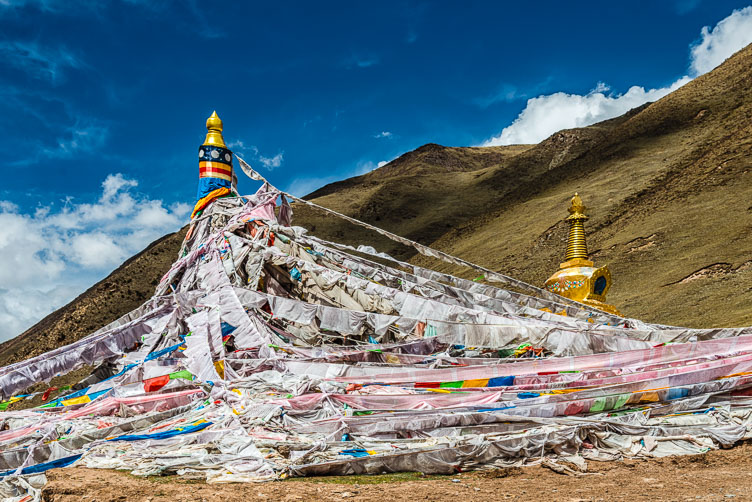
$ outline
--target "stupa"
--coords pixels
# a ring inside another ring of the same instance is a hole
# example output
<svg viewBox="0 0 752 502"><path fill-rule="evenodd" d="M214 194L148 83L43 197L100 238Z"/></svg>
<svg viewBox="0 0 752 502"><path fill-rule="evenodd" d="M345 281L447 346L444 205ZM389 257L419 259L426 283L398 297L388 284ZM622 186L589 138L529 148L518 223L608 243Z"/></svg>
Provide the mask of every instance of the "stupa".
<svg viewBox="0 0 752 502"><path fill-rule="evenodd" d="M233 172L232 161L233 153L225 144L222 133L223 124L215 110L206 122L207 132L204 142L199 148L199 180L196 203L191 216L193 218L198 215L215 199L231 195L233 190Z"/></svg>
<svg viewBox="0 0 752 502"><path fill-rule="evenodd" d="M585 213L586 209L579 195L575 192L568 210L570 214L566 219L569 225L565 262L560 264L560 269L551 276L545 283L545 287L549 291L609 313L619 315L619 311L612 305L606 303L606 295L610 289L612 280L610 272L607 266L597 267L589 260L584 227L584 222L589 218Z"/></svg>

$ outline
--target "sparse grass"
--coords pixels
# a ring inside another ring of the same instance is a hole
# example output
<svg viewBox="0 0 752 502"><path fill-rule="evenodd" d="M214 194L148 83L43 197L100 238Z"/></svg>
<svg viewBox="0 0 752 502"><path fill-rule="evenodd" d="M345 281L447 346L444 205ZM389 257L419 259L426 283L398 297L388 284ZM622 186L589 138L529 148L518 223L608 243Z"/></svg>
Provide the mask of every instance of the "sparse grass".
<svg viewBox="0 0 752 502"><path fill-rule="evenodd" d="M448 479L457 475L428 475L418 472L401 472L394 473L371 475L328 476L304 477L287 478L284 482L300 482L319 483L361 485L377 484L410 481L426 481Z"/></svg>
<svg viewBox="0 0 752 502"><path fill-rule="evenodd" d="M294 483L298 482L355 485L368 485L406 481L423 481L452 479L462 474L444 475L428 475L418 472L399 472L386 474L368 475L330 476L296 477L288 478L281 481ZM117 470L121 473L131 478L139 479L143 479L156 484L170 484L175 483L193 485L202 484L206 484L206 481L201 479L190 479L175 475L169 475L137 476L126 470Z"/></svg>
<svg viewBox="0 0 752 502"><path fill-rule="evenodd" d="M176 475L168 474L170 475L160 475L140 476L132 474L129 470L119 470L117 471L131 478L147 480L152 483L159 484L172 484L174 483L192 485L200 485L207 484L204 479L194 479Z"/></svg>

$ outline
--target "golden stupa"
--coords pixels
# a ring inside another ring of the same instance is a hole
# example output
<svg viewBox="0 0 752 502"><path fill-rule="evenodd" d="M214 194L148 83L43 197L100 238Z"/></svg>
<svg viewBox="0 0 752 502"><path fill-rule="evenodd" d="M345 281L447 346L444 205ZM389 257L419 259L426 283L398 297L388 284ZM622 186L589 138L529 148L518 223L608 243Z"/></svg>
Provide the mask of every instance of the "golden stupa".
<svg viewBox="0 0 752 502"><path fill-rule="evenodd" d="M565 297L585 304L612 314L621 315L614 306L606 303L606 295L611 285L611 276L607 266L595 267L593 262L588 259L588 252L585 238L584 223L588 218L585 214L585 208L579 195L575 193L571 200L569 210L570 216L565 219L569 225L565 262L560 264L560 269L544 283L547 290Z"/></svg>

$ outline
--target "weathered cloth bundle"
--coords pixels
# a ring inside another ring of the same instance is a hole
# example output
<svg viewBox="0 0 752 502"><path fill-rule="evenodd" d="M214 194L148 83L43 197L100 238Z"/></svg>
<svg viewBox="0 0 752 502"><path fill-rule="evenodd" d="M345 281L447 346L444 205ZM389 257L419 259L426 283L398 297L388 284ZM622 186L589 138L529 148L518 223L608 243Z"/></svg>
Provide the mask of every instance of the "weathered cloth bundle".
<svg viewBox="0 0 752 502"><path fill-rule="evenodd" d="M34 409L0 413L0 494L39 499L44 470L72 465L125 469L141 475L172 473L217 482L270 480L291 476L409 471L448 473L466 469L562 460L585 470L586 461L699 453L752 437L752 328L700 330L655 325L605 314L394 235L421 252L482 271L488 279L529 293L514 292L403 263L367 247L356 248L319 239L289 225L292 211L286 197L276 212L275 206L283 194L266 183L252 196L216 199L194 220L180 255L145 305L78 342L0 370L0 393L6 402L33 385L89 364L114 363L115 374ZM243 169L258 180L258 174L241 161Z"/></svg>

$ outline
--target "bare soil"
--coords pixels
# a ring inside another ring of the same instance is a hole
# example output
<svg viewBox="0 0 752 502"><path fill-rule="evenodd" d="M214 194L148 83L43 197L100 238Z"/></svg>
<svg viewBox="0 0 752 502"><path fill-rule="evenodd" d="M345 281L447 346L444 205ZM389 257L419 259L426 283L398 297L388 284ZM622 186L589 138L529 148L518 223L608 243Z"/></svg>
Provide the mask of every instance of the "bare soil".
<svg viewBox="0 0 752 502"><path fill-rule="evenodd" d="M80 468L61 469L48 472L49 482L43 493L44 500L57 502L121 500L159 502L197 501L304 500L400 501L404 500L471 501L525 500L578 501L704 500L709 501L752 500L752 444L744 444L731 450L715 451L702 455L600 463L590 462L588 474L575 476L562 475L540 466L465 473L449 476L422 476L419 472L374 476L328 477L293 479L287 481L247 484L210 484L182 479L174 476L141 478L122 472Z"/></svg>

